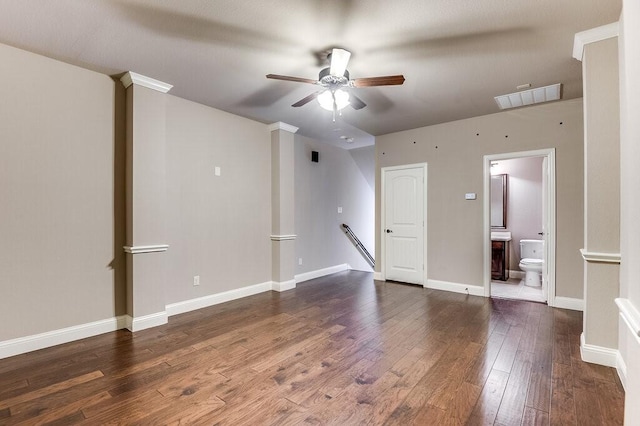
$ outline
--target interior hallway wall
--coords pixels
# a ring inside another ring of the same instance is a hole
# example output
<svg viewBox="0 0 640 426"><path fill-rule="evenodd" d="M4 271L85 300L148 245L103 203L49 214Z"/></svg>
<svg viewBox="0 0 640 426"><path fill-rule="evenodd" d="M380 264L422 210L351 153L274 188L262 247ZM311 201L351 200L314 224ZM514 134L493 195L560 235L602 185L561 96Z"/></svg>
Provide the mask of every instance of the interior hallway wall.
<svg viewBox="0 0 640 426"><path fill-rule="evenodd" d="M125 313L124 225L124 87L107 76L4 45L0 45L0 214L0 286L2 292L0 302L0 341L112 318Z"/></svg>
<svg viewBox="0 0 640 426"><path fill-rule="evenodd" d="M264 124L173 96L168 96L167 107L167 221L169 249L166 253L168 268L166 303L169 304L271 281L271 145L269 132ZM194 276L200 276L200 286L193 286ZM220 167L220 176L215 175L215 167Z"/></svg>
<svg viewBox="0 0 640 426"><path fill-rule="evenodd" d="M494 114L379 136L376 141L376 252L380 254L380 169L383 167L428 162L428 217L427 228L428 278L462 284L482 287L484 266L483 253L483 155L556 148L556 217L557 241L556 296L581 299L583 278L582 259L579 252L583 239L583 131L582 98L510 110ZM477 200L469 201L463 196L470 192L477 193Z"/></svg>
<svg viewBox="0 0 640 426"><path fill-rule="evenodd" d="M363 256L345 234L341 224L346 222L373 256L374 245L374 190L368 182L367 175L372 176L375 166L372 154L374 147L359 148L353 157L349 151L299 135L295 135L295 192L296 260L302 259L302 265L296 264L296 275L348 263L353 269L369 271L373 270ZM311 151L319 151L319 163L311 162ZM338 207L342 207L342 213L338 213Z"/></svg>

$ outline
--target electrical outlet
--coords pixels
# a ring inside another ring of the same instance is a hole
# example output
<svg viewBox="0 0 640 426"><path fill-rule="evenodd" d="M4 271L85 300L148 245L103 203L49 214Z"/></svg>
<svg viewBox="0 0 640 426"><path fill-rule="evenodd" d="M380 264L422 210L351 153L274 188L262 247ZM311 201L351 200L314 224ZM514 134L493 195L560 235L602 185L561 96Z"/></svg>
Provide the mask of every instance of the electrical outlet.
<svg viewBox="0 0 640 426"><path fill-rule="evenodd" d="M339 207L337 208L338 214L341 214L343 212L343 208L341 207Z"/></svg>
<svg viewBox="0 0 640 426"><path fill-rule="evenodd" d="M303 264L302 259L303 258L299 258L298 261L298 265L302 265Z"/></svg>
<svg viewBox="0 0 640 426"><path fill-rule="evenodd" d="M221 176L221 168L219 166L215 166L214 171L215 176Z"/></svg>
<svg viewBox="0 0 640 426"><path fill-rule="evenodd" d="M195 286L199 286L200 284L200 277L201 276L197 275L193 277L193 285Z"/></svg>

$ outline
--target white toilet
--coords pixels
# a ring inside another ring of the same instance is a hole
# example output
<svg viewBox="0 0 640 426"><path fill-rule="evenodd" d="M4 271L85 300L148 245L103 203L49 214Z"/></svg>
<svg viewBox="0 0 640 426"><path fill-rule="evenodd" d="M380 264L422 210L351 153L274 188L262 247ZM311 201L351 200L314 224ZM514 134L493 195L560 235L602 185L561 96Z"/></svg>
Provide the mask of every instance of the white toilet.
<svg viewBox="0 0 640 426"><path fill-rule="evenodd" d="M531 287L542 287L541 276L543 264L544 246L544 241L541 240L524 239L520 241L520 249L521 259L519 265L520 269L525 272L525 280L524 284Z"/></svg>

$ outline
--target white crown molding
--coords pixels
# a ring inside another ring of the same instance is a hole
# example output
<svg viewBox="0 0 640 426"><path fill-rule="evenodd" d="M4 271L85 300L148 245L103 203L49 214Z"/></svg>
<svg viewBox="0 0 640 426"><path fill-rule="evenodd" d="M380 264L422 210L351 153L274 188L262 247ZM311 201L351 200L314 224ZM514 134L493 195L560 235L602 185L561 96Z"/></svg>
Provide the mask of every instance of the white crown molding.
<svg viewBox="0 0 640 426"><path fill-rule="evenodd" d="M584 311L584 300L582 299L573 298L557 296L554 298L554 302L551 306L557 308L572 310L579 311Z"/></svg>
<svg viewBox="0 0 640 426"><path fill-rule="evenodd" d="M135 84L154 90L158 91L162 93L167 93L173 86L167 83L129 71L123 75L120 79L126 89L133 84Z"/></svg>
<svg viewBox="0 0 640 426"><path fill-rule="evenodd" d="M209 295L184 301L166 305L166 309L168 316L171 316L204 308L218 304L250 296L272 290L272 283L271 281L249 286Z"/></svg>
<svg viewBox="0 0 640 426"><path fill-rule="evenodd" d="M292 133L296 133L299 129L299 128L288 124L283 122L278 122L267 125L270 132L277 130L283 130Z"/></svg>
<svg viewBox="0 0 640 426"><path fill-rule="evenodd" d="M573 55L572 55L576 60L582 61L584 49L584 45L604 40L610 38L619 36L619 25L618 21L613 23L609 24L583 31L575 34L574 38Z"/></svg>
<svg viewBox="0 0 640 426"><path fill-rule="evenodd" d="M345 263L345 264L336 265L331 267L321 269L295 275L295 282L298 283L336 273L352 269L350 265Z"/></svg>
<svg viewBox="0 0 640 426"><path fill-rule="evenodd" d="M580 338L580 345L581 357L583 361L587 362L615 368L618 366L618 350L589 344L585 344L585 337L583 332Z"/></svg>
<svg viewBox="0 0 640 426"><path fill-rule="evenodd" d="M169 245L164 244L160 245L155 245L133 246L123 246L125 252L131 254L137 254L157 252L163 252L168 251Z"/></svg>
<svg viewBox="0 0 640 426"><path fill-rule="evenodd" d="M271 235L270 237L272 241L278 241L295 240L297 236L298 235L292 234L288 235Z"/></svg>
<svg viewBox="0 0 640 426"><path fill-rule="evenodd" d="M616 298L615 301L620 311L620 315L632 333L636 338L636 339L640 344L640 312L636 308L631 300L624 298Z"/></svg>
<svg viewBox="0 0 640 426"><path fill-rule="evenodd" d="M107 319L37 334L0 342L0 359L70 342L122 329L126 326L125 316L120 316Z"/></svg>
<svg viewBox="0 0 640 426"><path fill-rule="evenodd" d="M426 285L423 286L426 288L440 290L471 295L484 297L484 287L479 286L456 283L444 281L428 279Z"/></svg>
<svg viewBox="0 0 640 426"><path fill-rule="evenodd" d="M587 251L584 249L580 249L580 252L584 260L588 262L611 263L615 263L619 264L621 260L621 257L620 253L614 253L592 252Z"/></svg>

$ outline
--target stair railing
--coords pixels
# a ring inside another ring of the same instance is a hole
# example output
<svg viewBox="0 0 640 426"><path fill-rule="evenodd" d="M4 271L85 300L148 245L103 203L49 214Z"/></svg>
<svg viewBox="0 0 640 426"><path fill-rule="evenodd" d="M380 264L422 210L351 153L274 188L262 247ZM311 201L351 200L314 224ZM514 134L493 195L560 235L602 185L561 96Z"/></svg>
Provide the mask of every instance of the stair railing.
<svg viewBox="0 0 640 426"><path fill-rule="evenodd" d="M342 226L345 230L345 233L352 239L356 246L365 256L372 267L375 267L375 260L355 234L347 224L342 224Z"/></svg>

